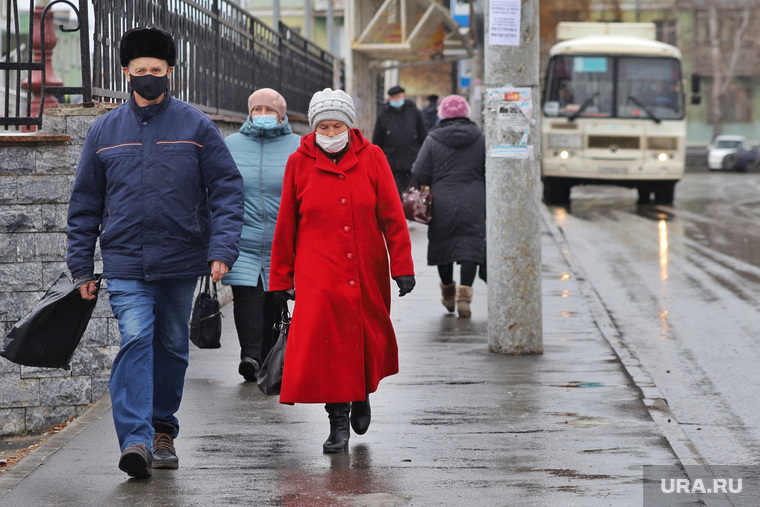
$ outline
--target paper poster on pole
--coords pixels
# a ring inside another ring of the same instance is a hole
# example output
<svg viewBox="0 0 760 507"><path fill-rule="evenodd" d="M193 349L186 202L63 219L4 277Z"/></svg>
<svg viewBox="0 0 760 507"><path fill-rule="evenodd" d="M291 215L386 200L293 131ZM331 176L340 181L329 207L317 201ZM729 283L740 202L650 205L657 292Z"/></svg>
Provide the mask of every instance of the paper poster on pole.
<svg viewBox="0 0 760 507"><path fill-rule="evenodd" d="M489 43L492 45L500 45L515 46L519 45L520 39L521 9L521 0L491 0L489 12Z"/></svg>
<svg viewBox="0 0 760 507"><path fill-rule="evenodd" d="M535 154L532 145L528 145L528 136L533 116L533 108L530 88L518 88L508 85L504 87L487 89L487 109L496 112L496 126L498 130L498 142L489 148L489 156L502 158L533 159Z"/></svg>

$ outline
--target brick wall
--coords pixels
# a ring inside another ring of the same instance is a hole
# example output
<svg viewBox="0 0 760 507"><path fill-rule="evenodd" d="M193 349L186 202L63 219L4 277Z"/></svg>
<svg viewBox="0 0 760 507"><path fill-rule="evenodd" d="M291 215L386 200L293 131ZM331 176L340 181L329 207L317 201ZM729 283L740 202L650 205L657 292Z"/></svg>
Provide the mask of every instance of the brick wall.
<svg viewBox="0 0 760 507"><path fill-rule="evenodd" d="M93 108L66 105L49 111L45 116L42 130L35 135L0 136L0 313L0 331L4 337L16 321L27 313L66 268L66 218L69 198L84 138L91 125L109 109L109 105L97 105ZM42 430L80 414L107 391L111 364L118 350L120 336L107 299L107 284L103 284L92 318L72 361L70 370L18 366L0 357L0 435ZM216 121L225 136L240 127L232 122ZM227 288L219 294L223 304L232 296ZM100 271L99 255L96 251L96 271Z"/></svg>

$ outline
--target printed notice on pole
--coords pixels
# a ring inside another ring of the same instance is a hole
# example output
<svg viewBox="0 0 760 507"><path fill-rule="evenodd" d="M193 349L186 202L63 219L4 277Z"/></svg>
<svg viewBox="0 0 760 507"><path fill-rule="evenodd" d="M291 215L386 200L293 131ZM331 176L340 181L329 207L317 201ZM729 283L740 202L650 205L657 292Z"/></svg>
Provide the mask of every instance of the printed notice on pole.
<svg viewBox="0 0 760 507"><path fill-rule="evenodd" d="M490 45L498 45L515 46L519 45L520 37L521 0L490 0L489 23Z"/></svg>
<svg viewBox="0 0 760 507"><path fill-rule="evenodd" d="M489 157L524 159L535 159L533 146L528 144L528 135L532 120L533 109L530 88L517 88L510 85L504 87L487 89L487 110L496 113L496 125L498 132L498 142L489 148Z"/></svg>

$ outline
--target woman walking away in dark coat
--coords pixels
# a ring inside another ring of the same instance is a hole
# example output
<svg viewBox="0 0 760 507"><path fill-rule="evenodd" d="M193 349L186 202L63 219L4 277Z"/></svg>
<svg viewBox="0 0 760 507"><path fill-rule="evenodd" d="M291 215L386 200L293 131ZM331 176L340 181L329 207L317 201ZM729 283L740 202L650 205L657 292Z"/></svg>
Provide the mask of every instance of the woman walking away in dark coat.
<svg viewBox="0 0 760 507"><path fill-rule="evenodd" d="M413 176L420 185L429 185L434 198L433 215L428 230L428 265L437 266L441 280L442 302L449 312L454 312L455 305L461 319L471 317L472 286L479 266L481 278L485 281L486 244L485 221L486 213L485 190L485 139L475 123L467 118L470 111L465 98L451 94L440 103L438 114L442 121L430 131L421 148L412 170ZM453 278L453 266L455 262L461 265L461 285L457 288Z"/></svg>

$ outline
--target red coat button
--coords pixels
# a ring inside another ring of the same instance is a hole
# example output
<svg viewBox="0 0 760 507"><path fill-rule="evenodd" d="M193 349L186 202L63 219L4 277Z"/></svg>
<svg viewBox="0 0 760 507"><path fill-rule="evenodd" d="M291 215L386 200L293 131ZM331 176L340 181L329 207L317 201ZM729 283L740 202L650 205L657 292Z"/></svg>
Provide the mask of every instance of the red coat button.
<svg viewBox="0 0 760 507"><path fill-rule="evenodd" d="M343 230L345 233L349 233L351 232L351 228L349 226L345 226L344 225Z"/></svg>
<svg viewBox="0 0 760 507"><path fill-rule="evenodd" d="M341 205L346 206L347 204L347 199L345 198L341 198L339 202L340 202Z"/></svg>
<svg viewBox="0 0 760 507"><path fill-rule="evenodd" d="M348 284L349 284L350 287L355 287L357 284L358 283L354 280L349 280Z"/></svg>
<svg viewBox="0 0 760 507"><path fill-rule="evenodd" d="M346 258L349 260L352 260L354 258L354 254L349 252L349 253L346 254Z"/></svg>
<svg viewBox="0 0 760 507"><path fill-rule="evenodd" d="M345 175L341 175L343 174L337 176L339 177L337 178L341 179L345 179Z"/></svg>

